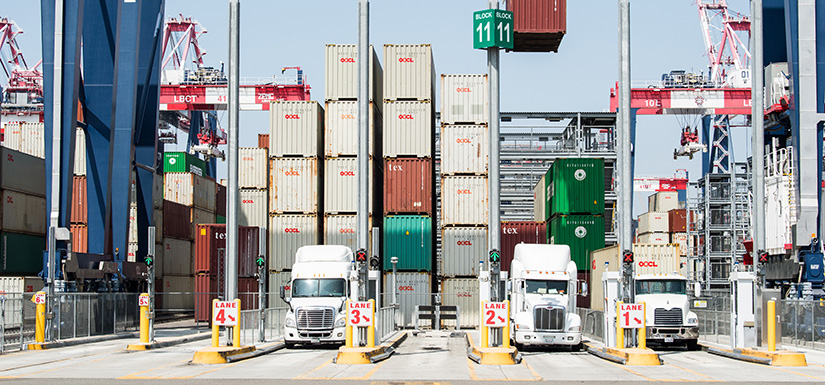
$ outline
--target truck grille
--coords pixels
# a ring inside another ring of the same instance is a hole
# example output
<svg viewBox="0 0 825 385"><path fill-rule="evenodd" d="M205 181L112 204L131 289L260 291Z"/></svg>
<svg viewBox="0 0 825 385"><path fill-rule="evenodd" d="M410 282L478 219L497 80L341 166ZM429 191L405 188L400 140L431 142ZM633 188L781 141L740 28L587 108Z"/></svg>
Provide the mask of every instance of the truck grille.
<svg viewBox="0 0 825 385"><path fill-rule="evenodd" d="M678 308L674 308L669 310L662 308L656 308L654 312L654 325L682 325L682 310Z"/></svg>
<svg viewBox="0 0 825 385"><path fill-rule="evenodd" d="M335 313L335 309L328 307L317 307L313 308L298 308L296 314L297 329L309 329L313 330L332 329L334 324Z"/></svg>
<svg viewBox="0 0 825 385"><path fill-rule="evenodd" d="M549 330L563 330L564 327L565 311L564 307L557 307L546 305L541 305L534 308L535 329L544 331Z"/></svg>

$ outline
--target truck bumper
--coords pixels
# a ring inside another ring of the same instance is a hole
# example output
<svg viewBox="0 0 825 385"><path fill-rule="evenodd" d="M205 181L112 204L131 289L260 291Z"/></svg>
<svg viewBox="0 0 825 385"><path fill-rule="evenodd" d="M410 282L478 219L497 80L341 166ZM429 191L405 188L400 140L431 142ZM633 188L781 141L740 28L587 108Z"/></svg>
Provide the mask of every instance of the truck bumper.
<svg viewBox="0 0 825 385"><path fill-rule="evenodd" d="M343 344L345 341L345 327L340 327L332 329L320 330L308 330L286 327L284 329L284 340L289 343L322 344Z"/></svg>
<svg viewBox="0 0 825 385"><path fill-rule="evenodd" d="M646 340L653 342L658 342L667 343L688 340L695 340L699 338L698 326L646 326Z"/></svg>
<svg viewBox="0 0 825 385"><path fill-rule="evenodd" d="M581 333L577 332L530 332L516 331L514 334L515 343L526 345L578 345L581 341Z"/></svg>

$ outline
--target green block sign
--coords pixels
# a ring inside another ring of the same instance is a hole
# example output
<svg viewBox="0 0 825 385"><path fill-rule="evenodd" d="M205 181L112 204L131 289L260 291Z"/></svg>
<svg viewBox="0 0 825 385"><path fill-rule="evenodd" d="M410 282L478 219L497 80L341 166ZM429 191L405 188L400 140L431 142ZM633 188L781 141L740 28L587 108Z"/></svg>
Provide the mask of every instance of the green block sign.
<svg viewBox="0 0 825 385"><path fill-rule="evenodd" d="M494 47L508 49L513 49L513 12L499 9L488 9L474 12L473 17L473 26L474 30L473 45L473 49L485 49Z"/></svg>

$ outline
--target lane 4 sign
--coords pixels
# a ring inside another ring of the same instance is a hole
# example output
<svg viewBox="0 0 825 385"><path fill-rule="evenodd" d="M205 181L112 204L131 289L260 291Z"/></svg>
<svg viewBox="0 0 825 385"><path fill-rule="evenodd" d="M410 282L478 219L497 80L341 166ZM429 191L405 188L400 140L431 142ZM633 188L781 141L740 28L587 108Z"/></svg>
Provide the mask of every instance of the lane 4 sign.
<svg viewBox="0 0 825 385"><path fill-rule="evenodd" d="M239 313L239 309L238 302L234 301L215 301L213 304L212 319L213 325L224 326L234 326L238 325Z"/></svg>
<svg viewBox="0 0 825 385"><path fill-rule="evenodd" d="M618 315L620 327L624 329L635 329L642 328L644 324L644 304L621 304Z"/></svg>
<svg viewBox="0 0 825 385"><path fill-rule="evenodd" d="M483 302L483 312L482 317L484 326L494 328L502 328L507 326L508 312L508 302Z"/></svg>
<svg viewBox="0 0 825 385"><path fill-rule="evenodd" d="M350 301L347 310L347 326L366 327L373 326L374 320L373 303L366 301L362 302Z"/></svg>

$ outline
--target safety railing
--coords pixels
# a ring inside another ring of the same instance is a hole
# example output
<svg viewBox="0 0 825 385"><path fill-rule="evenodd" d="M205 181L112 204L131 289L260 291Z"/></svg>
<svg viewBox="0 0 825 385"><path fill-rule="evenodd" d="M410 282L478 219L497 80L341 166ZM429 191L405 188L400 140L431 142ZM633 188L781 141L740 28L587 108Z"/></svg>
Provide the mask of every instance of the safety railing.
<svg viewBox="0 0 825 385"><path fill-rule="evenodd" d="M693 299L693 304L700 303L705 307L698 307L694 306L691 310L697 315L699 324L699 338L705 341L723 344L730 344L731 322L731 312L730 296L725 292L713 293L707 292L705 297Z"/></svg>
<svg viewBox="0 0 825 385"><path fill-rule="evenodd" d="M262 311L258 309L245 310L241 311L241 316L239 322L241 329L241 345L253 344L260 342L267 342L275 340L283 336L283 324L288 308L267 308Z"/></svg>
<svg viewBox="0 0 825 385"><path fill-rule="evenodd" d="M395 332L397 328L395 324L397 307L390 305L378 309L376 313L376 340L380 342L384 340Z"/></svg>
<svg viewBox="0 0 825 385"><path fill-rule="evenodd" d="M9 351L24 349L27 344L34 342L35 324L35 306L30 300L34 293L6 293L0 297L0 354Z"/></svg>
<svg viewBox="0 0 825 385"><path fill-rule="evenodd" d="M604 342L604 312L600 310L577 308L577 312L581 319L581 328L582 336L598 341Z"/></svg>
<svg viewBox="0 0 825 385"><path fill-rule="evenodd" d="M780 317L781 344L785 345L805 347L820 350L825 350L825 301L811 301L787 299L778 301L777 302L776 314Z"/></svg>

